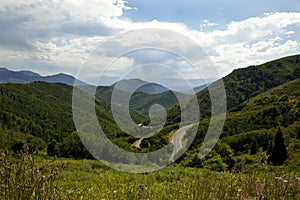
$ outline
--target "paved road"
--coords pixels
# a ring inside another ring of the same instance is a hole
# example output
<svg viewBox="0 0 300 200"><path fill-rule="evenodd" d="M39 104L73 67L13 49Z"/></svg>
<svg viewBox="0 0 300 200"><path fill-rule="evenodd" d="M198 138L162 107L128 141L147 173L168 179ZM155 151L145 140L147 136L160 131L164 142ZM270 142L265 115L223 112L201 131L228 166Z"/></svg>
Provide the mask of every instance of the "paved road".
<svg viewBox="0 0 300 200"><path fill-rule="evenodd" d="M174 146L172 154L169 160L169 161L173 162L175 159L175 155L183 148L182 143L182 139L184 135L185 135L187 130L191 128L194 124L190 124L190 125L185 126L181 128L177 131L176 132L172 137L171 140L171 142Z"/></svg>
<svg viewBox="0 0 300 200"><path fill-rule="evenodd" d="M183 136L185 135L187 130L191 128L194 124L190 124L190 125L185 126L176 131L172 137L171 140L171 142L174 146L172 154L169 160L172 162L175 160L175 155L183 148L182 141ZM137 148L140 148L140 145L143 139L147 138L146 137L142 137L136 142L134 146Z"/></svg>
<svg viewBox="0 0 300 200"><path fill-rule="evenodd" d="M137 148L140 148L140 145L142 141L145 137L143 137L139 139L134 146Z"/></svg>

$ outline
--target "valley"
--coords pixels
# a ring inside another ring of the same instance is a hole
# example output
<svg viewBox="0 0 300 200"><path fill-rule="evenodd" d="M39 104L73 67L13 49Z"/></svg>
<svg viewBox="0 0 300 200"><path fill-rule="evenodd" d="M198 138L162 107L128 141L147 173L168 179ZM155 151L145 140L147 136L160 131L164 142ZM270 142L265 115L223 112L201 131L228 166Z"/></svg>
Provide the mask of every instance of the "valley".
<svg viewBox="0 0 300 200"><path fill-rule="evenodd" d="M134 137L123 132L118 126L114 120L110 103L113 90L118 89L126 96L129 92L113 86L97 86L95 97L95 108L100 126L113 144L127 151L137 153L144 153L153 152L169 144L173 145L173 152L170 158L173 163L161 172L153 172L135 177L127 174L117 173L95 160L82 143L78 135L73 121L72 106L72 95L73 87L67 84L36 81L31 83L23 82L11 83L12 79L0 85L0 150L5 159L12 160L21 153L28 152L24 155L35 159L38 165L48 161L52 165L57 165L60 171L55 183L66 198L79 198L84 195L93 198L93 193L101 195L100 191L109 190L101 198L127 198L138 199L148 196L158 199L163 198L169 193L159 192L153 187L146 184L142 186L144 182L166 188L182 198L186 198L193 194L202 199L211 190L199 191L204 184L219 191L215 194L226 198L228 191L232 195L241 195L246 198L257 197L268 194L270 199L275 198L276 194L275 188L280 188L277 192L290 195L290 199L299 198L300 181L294 177L299 177L300 163L300 55L295 55L268 62L264 64L235 70L223 78L226 89L227 107L226 119L221 136L216 145L206 157L200 158L199 152L208 128L211 114L209 109L211 104L207 86L197 93L201 117L195 138L188 150L176 160L176 155L181 149L190 131L194 128L192 124L179 128L180 117L180 108L175 95L181 95L187 108L189 104L189 94L168 91L165 87L146 83L146 87L137 90L132 94L129 104L130 115L135 123L146 128L150 121L148 114L150 107L154 104L162 104L167 111L167 120L165 126L158 132L148 137ZM291 188L287 188L274 180L276 175L292 184ZM234 182L237 186L230 188L221 187L222 182ZM184 183L187 188L180 194L179 185ZM108 180L116 178L121 185L117 186ZM86 180L91 180L89 193L86 189ZM126 160L126 164L135 164L129 156ZM213 179L214 186L207 182L204 178ZM4 173L4 162L1 162L0 171ZM116 162L123 159L114 154ZM100 176L105 178L106 182L96 179ZM108 155L113 152L109 149L105 149ZM252 185L253 189L247 188L248 183ZM77 186L71 186L74 179ZM273 183L268 187L266 181ZM211 83L208 87L213 87L215 83ZM262 193L262 187L268 190ZM140 192L127 193L131 190ZM253 180L251 174L256 174ZM87 101L82 97L81 102ZM66 168L59 168L62 164ZM75 176L75 172L80 174ZM10 166L9 162L5 163Z"/></svg>

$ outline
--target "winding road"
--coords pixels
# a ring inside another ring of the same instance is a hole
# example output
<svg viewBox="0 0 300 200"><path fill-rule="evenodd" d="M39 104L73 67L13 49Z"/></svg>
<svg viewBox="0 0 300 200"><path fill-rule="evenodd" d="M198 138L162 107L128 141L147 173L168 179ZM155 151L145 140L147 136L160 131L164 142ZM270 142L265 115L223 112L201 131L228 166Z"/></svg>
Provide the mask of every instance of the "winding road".
<svg viewBox="0 0 300 200"><path fill-rule="evenodd" d="M178 152L183 148L182 141L183 136L185 135L187 130L191 128L194 124L190 124L190 125L185 126L176 131L176 133L172 136L171 141L171 142L174 146L172 154L169 160L170 162L174 162L175 161L175 157Z"/></svg>
<svg viewBox="0 0 300 200"><path fill-rule="evenodd" d="M178 152L183 148L183 144L182 141L183 137L186 133L194 124L190 124L183 127L176 131L172 137L170 142L174 145L172 154L170 158L169 159L170 162L174 162L175 161L175 157ZM147 138L145 137L143 137L139 139L134 145L136 148L140 148L140 145L143 139Z"/></svg>
<svg viewBox="0 0 300 200"><path fill-rule="evenodd" d="M142 141L145 137L140 138L137 142L136 142L134 146L137 148L140 148L140 145Z"/></svg>

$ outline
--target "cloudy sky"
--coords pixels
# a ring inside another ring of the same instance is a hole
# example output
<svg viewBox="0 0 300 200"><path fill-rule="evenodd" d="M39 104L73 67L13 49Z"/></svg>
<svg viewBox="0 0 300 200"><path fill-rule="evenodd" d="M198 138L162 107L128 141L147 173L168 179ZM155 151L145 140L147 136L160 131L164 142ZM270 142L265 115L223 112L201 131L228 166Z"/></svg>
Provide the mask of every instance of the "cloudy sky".
<svg viewBox="0 0 300 200"><path fill-rule="evenodd" d="M8 1L0 1L0 65L13 70L31 70L46 75L63 72L75 76L90 54L97 48L115 49L119 49L120 45L113 45L116 41L100 46L104 42L121 34L125 34L129 31L147 28L155 28L169 30L189 38L202 48L216 67L221 76L228 74L234 69L262 63L277 58L300 53L300 0L254 0L250 1L238 0L163 0L157 1L151 0L28 0L12 0ZM145 51L146 56L139 52L134 55L120 57L120 52L113 54L104 53L100 60L113 59L119 56L118 63L106 76L118 76L124 72L124 66L131 66L152 63L151 59L144 58L150 55L155 56L155 52ZM183 73L192 79L197 78L191 70L182 70L186 67L182 62L163 53L159 56L160 64L174 66L178 69L179 73ZM193 46L179 45L165 45L165 49L175 50L183 47L185 52L195 53ZM130 45L136 37L127 37L120 42ZM98 67L103 67L102 63L96 63ZM214 78L215 73L211 73L210 78ZM145 31L142 36L148 37ZM144 38L138 35L139 41Z"/></svg>

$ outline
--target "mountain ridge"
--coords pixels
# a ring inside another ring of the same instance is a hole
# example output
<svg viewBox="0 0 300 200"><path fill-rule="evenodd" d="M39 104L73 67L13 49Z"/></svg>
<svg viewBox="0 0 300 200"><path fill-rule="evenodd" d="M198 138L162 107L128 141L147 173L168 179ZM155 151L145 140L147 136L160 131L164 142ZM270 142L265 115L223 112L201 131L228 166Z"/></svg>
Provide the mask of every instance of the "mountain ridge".
<svg viewBox="0 0 300 200"><path fill-rule="evenodd" d="M85 82L78 80L74 77L70 75L62 73L46 76L42 76L39 74L28 70L14 71L8 69L4 67L0 67L0 83L21 83L25 84L26 83L30 83L40 81L51 83L61 83L73 86L75 82L75 80L77 85L87 85Z"/></svg>
<svg viewBox="0 0 300 200"><path fill-rule="evenodd" d="M169 90L169 89L162 85L157 83L152 83L136 78L132 78L134 79L126 79L120 80L111 85L113 87L126 92L130 92L134 91L137 92L141 92L149 94L157 94L165 92Z"/></svg>

